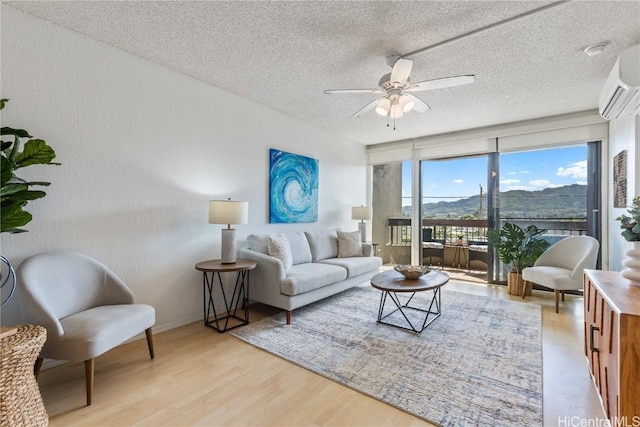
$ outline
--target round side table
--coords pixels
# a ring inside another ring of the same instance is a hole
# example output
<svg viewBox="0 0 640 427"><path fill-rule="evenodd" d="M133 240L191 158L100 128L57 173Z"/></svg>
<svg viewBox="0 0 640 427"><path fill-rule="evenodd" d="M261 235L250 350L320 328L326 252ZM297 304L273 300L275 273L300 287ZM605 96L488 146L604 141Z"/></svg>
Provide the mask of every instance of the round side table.
<svg viewBox="0 0 640 427"><path fill-rule="evenodd" d="M34 364L46 340L46 328L39 326L31 325L17 326L17 331L0 339L1 350L0 383L0 426L47 426L49 420L34 373Z"/></svg>
<svg viewBox="0 0 640 427"><path fill-rule="evenodd" d="M249 289L249 272L257 266L257 261L246 259L237 259L235 263L226 264L219 260L204 261L196 264L195 269L203 272L204 324L216 330L221 333L226 331L249 323L249 311L248 307ZM237 272L237 276L231 297L229 300L224 288L221 274ZM214 288L219 288L226 312L218 313L214 301ZM245 317L240 317L238 311L241 300ZM219 287L213 286L217 282Z"/></svg>

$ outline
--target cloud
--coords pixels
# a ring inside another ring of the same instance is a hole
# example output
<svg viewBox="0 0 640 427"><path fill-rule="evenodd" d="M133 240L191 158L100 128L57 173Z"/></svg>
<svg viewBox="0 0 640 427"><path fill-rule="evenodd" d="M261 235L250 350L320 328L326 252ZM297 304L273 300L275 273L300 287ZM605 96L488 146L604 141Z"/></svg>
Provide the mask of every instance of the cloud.
<svg viewBox="0 0 640 427"><path fill-rule="evenodd" d="M519 179L502 179L504 180L500 180L500 184L503 185L508 185L517 184L521 182Z"/></svg>
<svg viewBox="0 0 640 427"><path fill-rule="evenodd" d="M584 186L588 185L588 182L586 181L576 181L576 184L581 185L586 185Z"/></svg>
<svg viewBox="0 0 640 427"><path fill-rule="evenodd" d="M464 183L464 180L462 179L457 179L453 180L453 183L456 184L460 184Z"/></svg>
<svg viewBox="0 0 640 427"><path fill-rule="evenodd" d="M528 170L522 170L517 173L525 174L529 174L531 172Z"/></svg>
<svg viewBox="0 0 640 427"><path fill-rule="evenodd" d="M515 175L518 173L516 172L512 172L514 171L510 172L506 175Z"/></svg>
<svg viewBox="0 0 640 427"><path fill-rule="evenodd" d="M539 189L537 187L522 185L513 185L505 188L503 191L519 190L528 191L534 191Z"/></svg>
<svg viewBox="0 0 640 427"><path fill-rule="evenodd" d="M549 180L545 179L537 179L535 180L528 181L530 186L541 188L539 187L545 188L550 187L552 184Z"/></svg>
<svg viewBox="0 0 640 427"><path fill-rule="evenodd" d="M557 175L564 177L570 176L574 179L586 179L587 175L587 160L571 163L569 167L565 168L560 166L557 171Z"/></svg>

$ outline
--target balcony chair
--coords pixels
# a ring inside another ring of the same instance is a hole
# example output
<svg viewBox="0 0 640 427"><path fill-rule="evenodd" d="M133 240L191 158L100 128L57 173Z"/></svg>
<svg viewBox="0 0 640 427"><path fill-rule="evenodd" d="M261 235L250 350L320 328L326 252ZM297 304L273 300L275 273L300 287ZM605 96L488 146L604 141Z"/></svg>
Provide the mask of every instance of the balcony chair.
<svg viewBox="0 0 640 427"><path fill-rule="evenodd" d="M469 240L468 243L468 271L471 272L471 261L481 261L488 266L488 243L485 241L479 241Z"/></svg>
<svg viewBox="0 0 640 427"><path fill-rule="evenodd" d="M86 403L91 406L94 372L94 358L119 345L141 332L145 331L150 358L154 358L153 340L151 327L155 324L155 309L149 305L135 304L134 296L124 283L112 272L98 261L78 253L68 252L50 252L39 254L26 259L19 267L17 274L22 292L20 303L25 322L44 326L47 330L47 340L36 361L35 372L37 378L44 358L77 362L84 361L86 378Z"/></svg>
<svg viewBox="0 0 640 427"><path fill-rule="evenodd" d="M559 241L551 246L538 258L533 267L523 268L522 275L524 280L555 290L555 312L559 313L559 297L561 293L564 302L564 290L583 290L583 269L592 269L596 267L599 243L595 238L588 236L570 236Z"/></svg>
<svg viewBox="0 0 640 427"><path fill-rule="evenodd" d="M441 260L440 267L442 268L444 263L444 259L445 239L432 239L433 230L430 228L424 228L422 231L423 235L422 242L422 261L425 265L425 260L429 257L429 264L427 265L432 265L432 257L437 258Z"/></svg>

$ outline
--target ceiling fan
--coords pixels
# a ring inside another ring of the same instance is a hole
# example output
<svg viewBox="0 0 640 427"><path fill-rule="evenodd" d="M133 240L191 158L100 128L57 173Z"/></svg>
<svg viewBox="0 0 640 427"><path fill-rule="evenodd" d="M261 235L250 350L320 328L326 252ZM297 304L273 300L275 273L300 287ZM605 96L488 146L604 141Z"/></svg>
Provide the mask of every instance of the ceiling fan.
<svg viewBox="0 0 640 427"><path fill-rule="evenodd" d="M426 103L410 93L450 87L473 83L475 79L475 75L464 75L428 80L415 83L410 82L409 76L413 65L413 60L395 56L390 56L386 58L388 65L393 67L391 73L386 74L380 78L377 89L345 89L325 90L324 94L365 93L384 94L353 114L353 117L358 117L374 108L379 115L396 119L413 110L421 113L431 109Z"/></svg>

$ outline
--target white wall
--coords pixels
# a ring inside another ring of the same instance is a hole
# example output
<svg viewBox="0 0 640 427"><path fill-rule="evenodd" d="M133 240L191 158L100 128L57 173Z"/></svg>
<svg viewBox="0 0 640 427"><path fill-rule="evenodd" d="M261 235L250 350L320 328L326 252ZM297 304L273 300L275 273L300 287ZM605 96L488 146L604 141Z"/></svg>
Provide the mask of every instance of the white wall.
<svg viewBox="0 0 640 427"><path fill-rule="evenodd" d="M26 128L33 136L44 139L55 149L61 166L35 166L24 170L20 177L51 182L46 198L31 202L27 208L34 216L27 233L1 236L1 252L16 264L31 255L44 251L63 249L78 251L101 260L126 281L140 302L153 305L157 311L157 331L202 318L202 277L193 269L196 262L220 257L220 226L207 224L208 199L229 197L249 201L249 225L237 226L240 241L253 232L273 232L337 227L356 230L358 225L350 219L350 207L366 203L366 159L364 146L117 49L23 13L3 4L1 8L1 97L12 99L2 112L2 126ZM320 159L319 223L278 225L268 225L268 148L276 148Z"/></svg>
<svg viewBox="0 0 640 427"><path fill-rule="evenodd" d="M640 116L634 116L610 121L609 128L609 154L608 158L609 170L608 184L611 188L613 181L613 158L623 150L627 150L627 205L631 205L632 199L640 194L640 173L635 172L640 166L640 131ZM613 208L613 192L610 190L607 202L609 209L609 228L610 260L609 269L616 271L622 270L622 261L625 257L624 253L627 249L631 249L631 244L621 236L620 222L615 219L620 215L627 212L625 208Z"/></svg>

